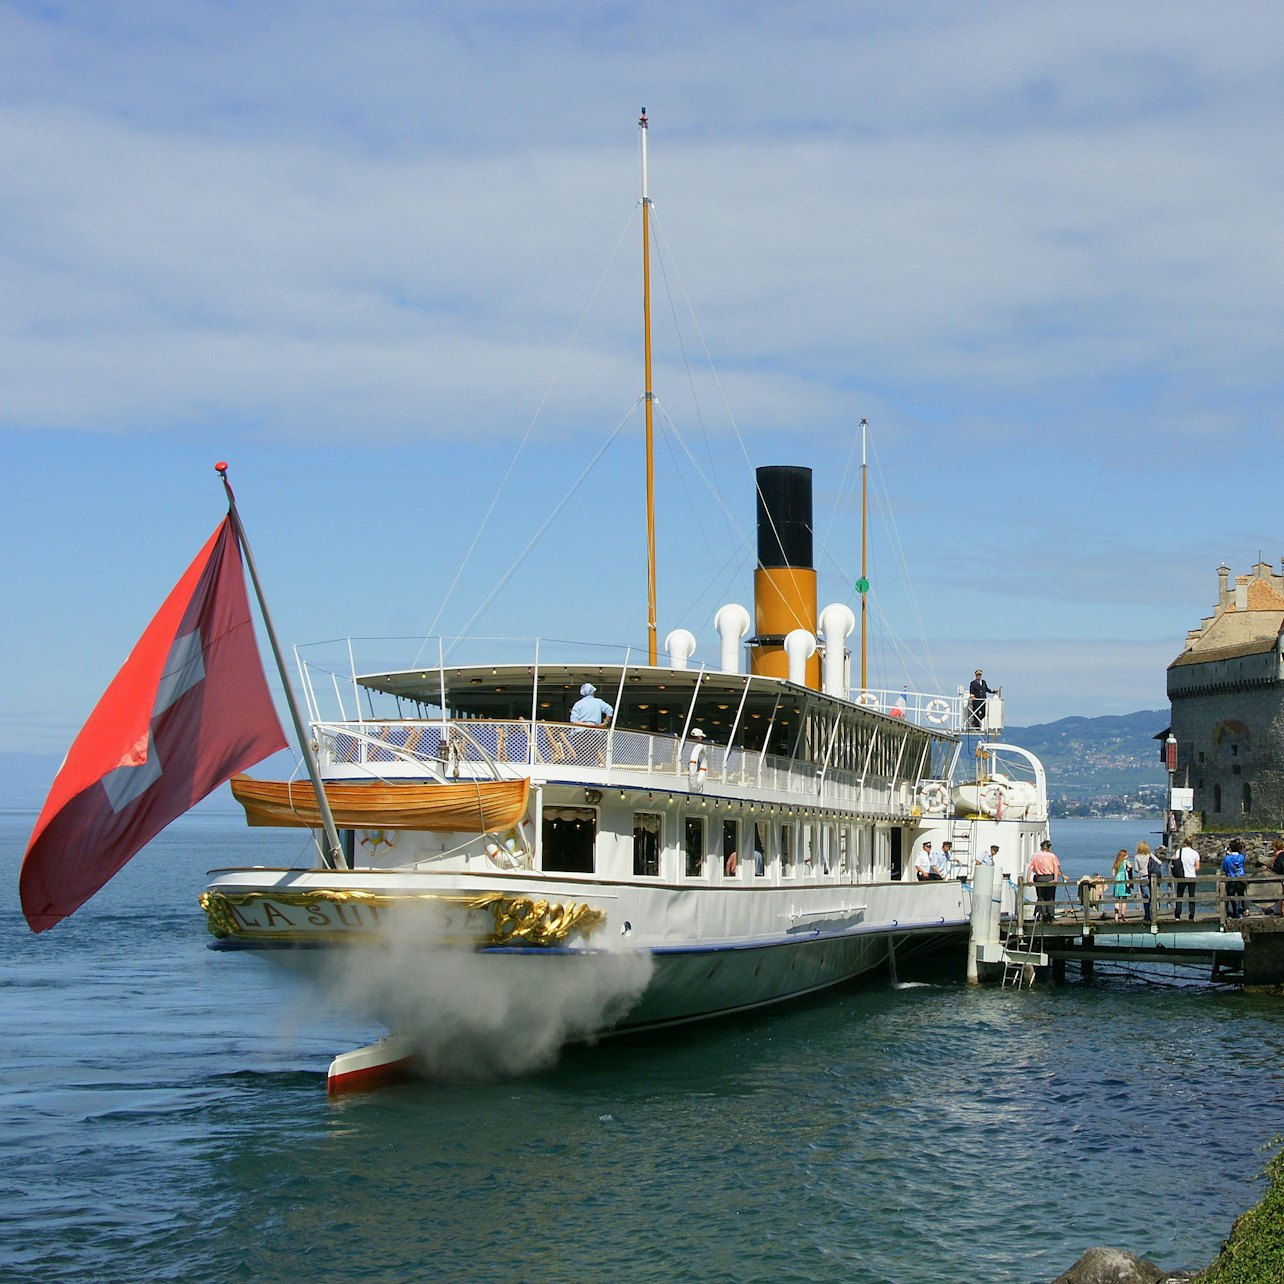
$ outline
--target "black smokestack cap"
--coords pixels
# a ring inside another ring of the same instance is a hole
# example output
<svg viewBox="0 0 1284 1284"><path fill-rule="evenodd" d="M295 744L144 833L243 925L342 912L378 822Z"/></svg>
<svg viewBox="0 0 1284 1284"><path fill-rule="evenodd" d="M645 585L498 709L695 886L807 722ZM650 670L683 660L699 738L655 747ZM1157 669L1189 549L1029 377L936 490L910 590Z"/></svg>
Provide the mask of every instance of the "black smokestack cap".
<svg viewBox="0 0 1284 1284"><path fill-rule="evenodd" d="M798 569L813 569L812 472L811 468L792 466L770 466L756 469L758 564L764 568L788 567Z"/></svg>

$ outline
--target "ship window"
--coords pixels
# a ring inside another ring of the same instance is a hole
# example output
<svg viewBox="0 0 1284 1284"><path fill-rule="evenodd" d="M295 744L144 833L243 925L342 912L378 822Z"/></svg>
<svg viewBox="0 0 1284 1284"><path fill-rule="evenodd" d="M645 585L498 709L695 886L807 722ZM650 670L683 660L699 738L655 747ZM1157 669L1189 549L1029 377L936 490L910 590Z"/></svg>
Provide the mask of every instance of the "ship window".
<svg viewBox="0 0 1284 1284"><path fill-rule="evenodd" d="M736 873L738 866L739 824L738 820L724 820L722 827L722 854L725 872L730 875Z"/></svg>
<svg viewBox="0 0 1284 1284"><path fill-rule="evenodd" d="M597 824L597 812L593 808L559 807L544 810L542 830L542 868L547 871L579 873L592 873L594 869L594 852Z"/></svg>
<svg viewBox="0 0 1284 1284"><path fill-rule="evenodd" d="M755 875L761 877L765 875L768 851L766 838L765 827L759 823L754 823L754 846L753 853L755 864Z"/></svg>
<svg viewBox="0 0 1284 1284"><path fill-rule="evenodd" d="M779 831L779 839L781 870L783 875L792 875L793 867L792 826L789 822L781 823Z"/></svg>
<svg viewBox="0 0 1284 1284"><path fill-rule="evenodd" d="M638 812L634 814L633 841L633 873L639 876L658 876L662 827L662 818L659 814Z"/></svg>
<svg viewBox="0 0 1284 1284"><path fill-rule="evenodd" d="M703 816L687 816L685 820L685 830L684 839L686 876L691 877L700 877L704 871L705 829L705 821Z"/></svg>

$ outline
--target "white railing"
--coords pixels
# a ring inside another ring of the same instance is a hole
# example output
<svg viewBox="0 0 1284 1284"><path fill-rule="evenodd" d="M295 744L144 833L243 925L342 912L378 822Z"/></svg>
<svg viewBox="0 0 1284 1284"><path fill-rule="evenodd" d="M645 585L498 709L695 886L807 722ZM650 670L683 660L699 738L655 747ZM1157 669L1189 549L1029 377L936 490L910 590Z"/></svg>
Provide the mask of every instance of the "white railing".
<svg viewBox="0 0 1284 1284"><path fill-rule="evenodd" d="M1001 693L996 691L987 697L981 723L975 724L970 716L968 695L961 687L954 695L926 692L913 692L902 689L880 689L854 690L849 694L852 701L874 710L932 730L956 733L963 731L990 735L1000 733L1003 728L1003 706Z"/></svg>
<svg viewBox="0 0 1284 1284"><path fill-rule="evenodd" d="M425 773L440 779L483 776L496 778L515 775L512 768L572 766L654 777L680 778L686 788L688 750L676 736L554 722L536 722L520 721L459 720L450 722L401 721L315 724L318 752L323 767L359 769L376 776ZM913 802L914 781L861 778L858 773L829 769L822 781L815 766L739 748L706 745L706 782L792 795L800 801L878 811L906 810Z"/></svg>

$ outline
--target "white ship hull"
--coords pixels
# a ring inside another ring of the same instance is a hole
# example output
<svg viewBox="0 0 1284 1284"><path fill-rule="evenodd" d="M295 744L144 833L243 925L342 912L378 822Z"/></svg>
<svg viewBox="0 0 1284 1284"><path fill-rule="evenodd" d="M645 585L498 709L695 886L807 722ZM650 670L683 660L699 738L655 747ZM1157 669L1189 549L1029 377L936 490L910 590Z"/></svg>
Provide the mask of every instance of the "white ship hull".
<svg viewBox="0 0 1284 1284"><path fill-rule="evenodd" d="M570 1042L745 1013L834 987L887 964L891 950L906 956L930 946L965 942L971 894L964 882L855 884L828 877L811 885L769 886L751 870L714 888L647 886L513 875L463 877L399 871L272 871L220 870L203 900L223 949L255 951L322 986L334 1001L356 1005L399 1033L398 1056L417 1041L430 1070L469 1052L492 1059L513 1040L533 1040L537 1060ZM588 931L573 926L557 943L493 945L495 922L529 904L544 903L546 916L579 911Z"/></svg>

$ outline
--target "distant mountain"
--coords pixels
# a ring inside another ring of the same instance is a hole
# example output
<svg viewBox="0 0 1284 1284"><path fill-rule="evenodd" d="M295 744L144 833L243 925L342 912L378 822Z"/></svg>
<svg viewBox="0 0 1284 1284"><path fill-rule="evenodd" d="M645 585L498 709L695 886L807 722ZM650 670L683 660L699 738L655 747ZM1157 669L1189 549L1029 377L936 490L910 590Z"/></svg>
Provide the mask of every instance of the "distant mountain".
<svg viewBox="0 0 1284 1284"><path fill-rule="evenodd" d="M1047 724L1007 728L1003 737L1038 756L1047 770L1049 795L1052 800L1131 794L1145 787L1156 788L1166 784L1160 743L1153 738L1170 724L1169 710L1151 710L1122 715L1092 717L1069 717Z"/></svg>

